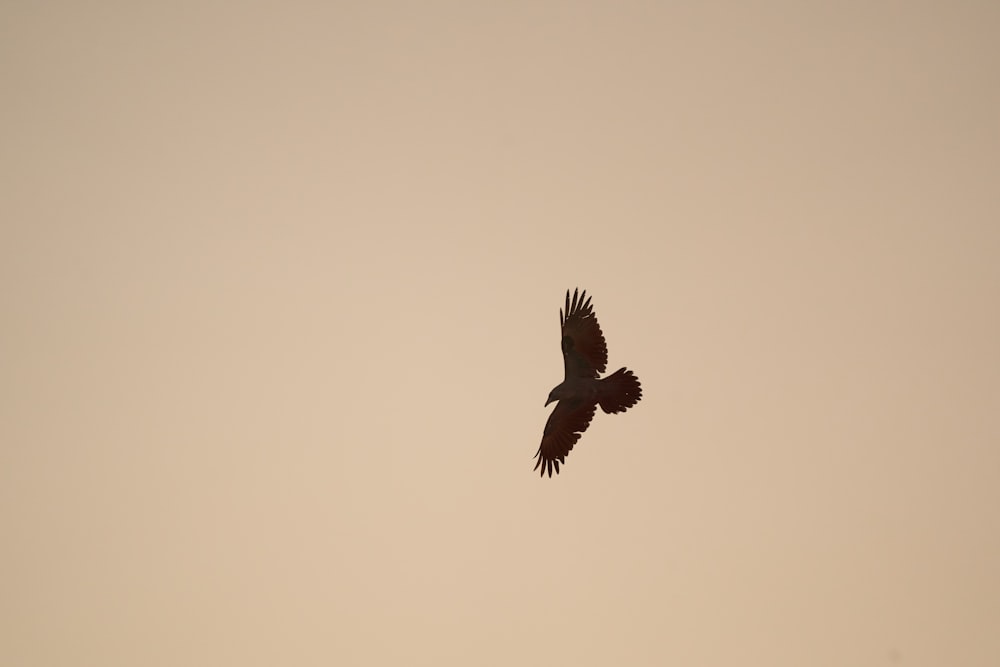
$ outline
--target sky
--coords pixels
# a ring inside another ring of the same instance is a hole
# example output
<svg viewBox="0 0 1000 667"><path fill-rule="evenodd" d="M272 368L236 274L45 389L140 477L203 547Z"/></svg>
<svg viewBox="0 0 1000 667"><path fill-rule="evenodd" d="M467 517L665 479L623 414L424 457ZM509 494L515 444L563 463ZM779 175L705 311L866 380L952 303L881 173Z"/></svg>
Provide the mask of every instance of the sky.
<svg viewBox="0 0 1000 667"><path fill-rule="evenodd" d="M696 3L509 2L6 3L0 11L0 528L0 663L7 665L401 665L996 666L1000 660L1000 8L992 2ZM626 414L598 416L553 479L532 472L550 390L563 379L557 315L567 289L587 289L609 345L609 371L626 365L642 380L643 400Z"/></svg>

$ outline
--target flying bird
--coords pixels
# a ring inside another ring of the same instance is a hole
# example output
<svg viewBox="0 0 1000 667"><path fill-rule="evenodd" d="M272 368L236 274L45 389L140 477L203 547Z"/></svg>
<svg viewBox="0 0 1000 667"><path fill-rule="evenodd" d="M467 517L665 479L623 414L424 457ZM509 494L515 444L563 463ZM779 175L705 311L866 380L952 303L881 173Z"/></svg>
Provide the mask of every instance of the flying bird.
<svg viewBox="0 0 1000 667"><path fill-rule="evenodd" d="M540 475L558 473L560 464L565 464L565 458L588 427L599 405L606 414L622 412L638 403L642 395L640 382L632 372L624 367L603 379L598 376L605 371L607 363L607 345L585 290L581 295L576 288L571 301L568 289L566 295L565 312L560 308L561 342L565 373L564 381L551 390L545 405L559 401L546 422L534 470L541 468Z"/></svg>

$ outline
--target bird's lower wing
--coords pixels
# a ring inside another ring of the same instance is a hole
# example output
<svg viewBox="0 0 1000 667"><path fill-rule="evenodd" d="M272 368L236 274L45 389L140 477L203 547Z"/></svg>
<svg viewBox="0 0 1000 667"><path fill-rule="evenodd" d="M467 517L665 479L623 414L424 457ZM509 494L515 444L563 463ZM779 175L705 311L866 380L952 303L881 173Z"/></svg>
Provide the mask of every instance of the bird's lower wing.
<svg viewBox="0 0 1000 667"><path fill-rule="evenodd" d="M538 459L535 469L541 468L540 474L544 476L546 469L551 478L553 469L558 473L560 465L579 439L581 434L587 429L595 413L596 404L592 402L561 400L557 404L546 423L540 447L536 455Z"/></svg>

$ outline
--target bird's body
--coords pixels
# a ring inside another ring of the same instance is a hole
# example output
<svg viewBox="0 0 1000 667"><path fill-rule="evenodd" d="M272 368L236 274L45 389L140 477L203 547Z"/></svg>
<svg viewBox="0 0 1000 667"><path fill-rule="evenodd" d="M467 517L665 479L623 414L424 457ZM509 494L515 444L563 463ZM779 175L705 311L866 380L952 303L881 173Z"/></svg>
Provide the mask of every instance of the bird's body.
<svg viewBox="0 0 1000 667"><path fill-rule="evenodd" d="M558 402L546 423L535 469L541 468L542 476L547 470L551 478L553 467L558 474L560 465L588 426L599 405L605 413L623 412L637 403L642 395L640 382L632 372L623 368L602 379L598 375L605 371L607 362L607 346L585 291L581 296L576 289L571 300L567 290L565 311L559 310L562 335L561 346L564 358L565 379L551 391L546 403Z"/></svg>

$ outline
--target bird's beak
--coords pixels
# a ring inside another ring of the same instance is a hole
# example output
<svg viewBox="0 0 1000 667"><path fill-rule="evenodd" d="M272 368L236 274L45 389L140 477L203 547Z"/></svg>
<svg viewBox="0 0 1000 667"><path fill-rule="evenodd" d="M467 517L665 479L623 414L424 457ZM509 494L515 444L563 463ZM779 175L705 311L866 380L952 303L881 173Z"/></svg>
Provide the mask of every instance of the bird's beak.
<svg viewBox="0 0 1000 667"><path fill-rule="evenodd" d="M550 398L549 397L544 405L546 406L553 402L553 399Z"/></svg>

